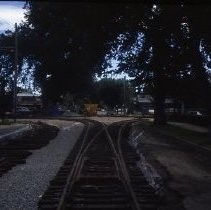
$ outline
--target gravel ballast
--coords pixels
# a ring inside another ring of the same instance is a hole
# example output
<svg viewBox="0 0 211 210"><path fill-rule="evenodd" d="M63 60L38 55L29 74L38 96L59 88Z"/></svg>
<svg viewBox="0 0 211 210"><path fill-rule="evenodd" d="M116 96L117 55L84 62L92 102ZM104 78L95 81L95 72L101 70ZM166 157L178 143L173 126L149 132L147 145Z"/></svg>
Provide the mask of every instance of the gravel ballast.
<svg viewBox="0 0 211 210"><path fill-rule="evenodd" d="M15 124L17 125L4 126L0 126L0 142L5 140L6 139L13 139L17 137L19 137L25 134L25 132L31 129L31 128L30 124L20 125L22 124Z"/></svg>
<svg viewBox="0 0 211 210"><path fill-rule="evenodd" d="M0 210L10 210L17 209L26 210L37 209L37 204L40 198L48 187L50 179L52 180L65 160L82 131L84 126L82 123L76 122L53 120L45 120L43 122L58 126L60 130L57 137L51 141L48 145L38 150L33 150L32 152L33 154L26 160L26 164L17 166L7 173L3 175L0 179Z"/></svg>
<svg viewBox="0 0 211 210"><path fill-rule="evenodd" d="M143 128L138 125L132 128L137 132L133 132L135 137L140 132L144 134L137 139L136 143L140 154L144 157L146 161L157 173L157 174L150 172L153 170L148 170L151 174L149 175L156 181L160 181L158 175L163 179L163 189L167 190L165 194L167 199L174 205L167 209L175 210L173 209L200 210L211 210L211 165L210 167L211 158L210 153L206 150L202 150L201 148L172 137L154 132L148 128L143 132Z"/></svg>

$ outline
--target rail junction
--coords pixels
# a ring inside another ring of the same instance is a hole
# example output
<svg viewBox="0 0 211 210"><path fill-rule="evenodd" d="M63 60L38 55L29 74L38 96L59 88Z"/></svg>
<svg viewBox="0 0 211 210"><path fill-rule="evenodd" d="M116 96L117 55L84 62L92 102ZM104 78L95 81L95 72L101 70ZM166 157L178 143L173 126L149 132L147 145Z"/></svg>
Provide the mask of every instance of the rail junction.
<svg viewBox="0 0 211 210"><path fill-rule="evenodd" d="M80 137L54 179L50 183L49 187L39 201L38 208L43 210L48 209L54 209L95 210L93 209L104 210L130 210L159 209L163 205L163 201L153 188L146 180L140 169L135 162L139 160L139 157L134 148L129 144L128 140L129 130L132 123L136 122L135 120L131 120L122 122L117 122L110 125L106 125L103 123L91 120L83 120L85 127Z"/></svg>

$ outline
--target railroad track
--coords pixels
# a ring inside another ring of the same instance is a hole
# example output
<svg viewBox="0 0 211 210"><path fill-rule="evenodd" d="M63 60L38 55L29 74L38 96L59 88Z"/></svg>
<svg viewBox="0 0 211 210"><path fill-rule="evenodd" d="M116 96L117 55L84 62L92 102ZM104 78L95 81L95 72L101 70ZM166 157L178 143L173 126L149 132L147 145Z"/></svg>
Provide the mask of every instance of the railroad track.
<svg viewBox="0 0 211 210"><path fill-rule="evenodd" d="M6 140L1 143L0 146L0 177L4 174L10 170L15 166L19 164L23 164L26 162L26 158L30 155L32 154L31 150L38 149L48 144L50 140L54 139L58 132L58 128L41 123L42 124L37 124L33 125L33 131L28 132L25 136L21 137L17 137L17 138L11 141Z"/></svg>
<svg viewBox="0 0 211 210"><path fill-rule="evenodd" d="M39 209L51 209L94 210L96 209L101 210L129 210L158 209L161 204L161 200L156 194L151 186L148 184L140 170L136 165L136 162L139 158L135 151L128 143L128 130L131 122L115 123L108 127L102 123L90 121L87 121L84 129L79 139L68 157L54 179L50 182L50 186L40 200L38 206Z"/></svg>

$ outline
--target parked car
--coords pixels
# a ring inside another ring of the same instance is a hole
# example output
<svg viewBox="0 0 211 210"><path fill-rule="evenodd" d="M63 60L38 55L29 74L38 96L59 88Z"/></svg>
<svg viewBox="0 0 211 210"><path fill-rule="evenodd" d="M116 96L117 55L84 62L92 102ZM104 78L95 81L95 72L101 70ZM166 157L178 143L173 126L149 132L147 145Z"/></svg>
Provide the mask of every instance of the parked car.
<svg viewBox="0 0 211 210"><path fill-rule="evenodd" d="M36 107L30 107L29 109L31 113L32 114L36 114L40 112L40 110Z"/></svg>
<svg viewBox="0 0 211 210"><path fill-rule="evenodd" d="M193 111L188 111L187 114L193 116L203 116L203 113L199 111L195 110Z"/></svg>
<svg viewBox="0 0 211 210"><path fill-rule="evenodd" d="M12 117L13 116L13 112L11 111L7 111L6 113L5 111L5 116L8 117Z"/></svg>
<svg viewBox="0 0 211 210"><path fill-rule="evenodd" d="M31 114L31 112L29 108L27 107L17 107L17 111L16 109L17 114L28 115L26 114Z"/></svg>
<svg viewBox="0 0 211 210"><path fill-rule="evenodd" d="M148 112L150 115L154 115L154 109L149 109Z"/></svg>
<svg viewBox="0 0 211 210"><path fill-rule="evenodd" d="M65 110L61 107L58 107L58 110L60 115L64 113Z"/></svg>
<svg viewBox="0 0 211 210"><path fill-rule="evenodd" d="M111 109L107 110L107 116L112 116L116 114L116 111L115 111Z"/></svg>
<svg viewBox="0 0 211 210"><path fill-rule="evenodd" d="M97 115L102 116L106 116L107 115L107 111L104 109L99 110L97 111Z"/></svg>

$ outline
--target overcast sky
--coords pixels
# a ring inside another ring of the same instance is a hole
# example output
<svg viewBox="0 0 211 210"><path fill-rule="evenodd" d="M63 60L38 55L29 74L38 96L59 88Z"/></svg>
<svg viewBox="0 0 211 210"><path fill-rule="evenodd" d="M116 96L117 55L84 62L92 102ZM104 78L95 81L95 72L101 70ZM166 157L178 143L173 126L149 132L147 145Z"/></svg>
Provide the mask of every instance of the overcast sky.
<svg viewBox="0 0 211 210"><path fill-rule="evenodd" d="M14 24L16 23L20 23L23 19L24 21L24 12L25 10L23 8L25 1L0 1L0 33L4 32L4 31L9 29L10 30L14 30Z"/></svg>

